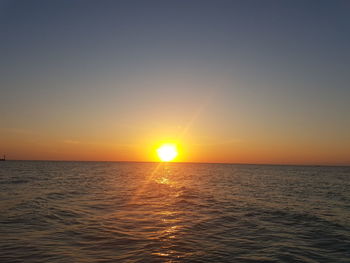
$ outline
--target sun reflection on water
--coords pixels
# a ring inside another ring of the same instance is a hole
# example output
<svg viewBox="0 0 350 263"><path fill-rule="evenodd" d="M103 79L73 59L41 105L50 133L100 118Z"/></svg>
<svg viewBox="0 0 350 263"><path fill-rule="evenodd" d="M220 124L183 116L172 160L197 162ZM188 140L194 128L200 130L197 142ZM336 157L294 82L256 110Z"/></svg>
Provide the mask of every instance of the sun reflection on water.
<svg viewBox="0 0 350 263"><path fill-rule="evenodd" d="M157 258L162 262L173 262L181 258L185 257L185 252L178 251L178 247L182 240L182 229L185 223L183 220L184 212L182 206L177 205L183 189L183 182L176 177L176 173L174 169L174 164L161 163L154 167L152 172L147 174L135 190L128 203L129 209L124 210L124 212L119 212L119 218L124 218L126 225L128 221L134 222L133 228L126 231L142 240L149 240L146 242L153 245L143 252L152 256Z"/></svg>
<svg viewBox="0 0 350 263"><path fill-rule="evenodd" d="M155 249L150 253L154 256L160 257L165 262L171 262L175 259L181 258L183 255L176 250L177 244L181 240L181 236L180 231L182 226L181 223L181 216L180 218L181 211L178 210L178 207L174 206L176 199L179 195L180 188L175 176L172 172L171 167L164 164L155 177L153 181L158 185L158 191L164 196L158 201L161 203L161 207L160 211L157 211L158 219L157 225L158 224L162 226L157 233L159 244L158 248Z"/></svg>
<svg viewBox="0 0 350 263"><path fill-rule="evenodd" d="M170 185L170 180L169 179L165 177L163 177L155 179L156 182L160 184L163 184Z"/></svg>

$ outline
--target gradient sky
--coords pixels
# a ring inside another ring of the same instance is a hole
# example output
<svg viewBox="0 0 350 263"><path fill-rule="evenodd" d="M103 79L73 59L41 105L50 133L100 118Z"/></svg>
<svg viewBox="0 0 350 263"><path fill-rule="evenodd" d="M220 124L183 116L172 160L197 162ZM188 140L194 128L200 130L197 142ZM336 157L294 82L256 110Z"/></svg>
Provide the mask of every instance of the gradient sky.
<svg viewBox="0 0 350 263"><path fill-rule="evenodd" d="M0 1L0 152L6 153L9 159L154 161L154 147L162 141L176 141L182 150L178 161L199 162L332 164L350 164L350 1L213 1L169 0L151 1L31 1Z"/></svg>

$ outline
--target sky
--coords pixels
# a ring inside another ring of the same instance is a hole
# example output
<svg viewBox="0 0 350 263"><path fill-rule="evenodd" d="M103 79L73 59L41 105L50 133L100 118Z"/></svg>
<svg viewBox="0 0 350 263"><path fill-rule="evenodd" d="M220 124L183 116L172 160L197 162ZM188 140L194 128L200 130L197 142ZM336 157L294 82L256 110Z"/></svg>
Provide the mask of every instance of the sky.
<svg viewBox="0 0 350 263"><path fill-rule="evenodd" d="M155 148L163 142L176 142L180 151L177 161L197 162L300 164L350 165L350 1L262 1L188 0L68 1L32 1L0 0L0 154L6 153L8 159L41 160L156 161Z"/></svg>

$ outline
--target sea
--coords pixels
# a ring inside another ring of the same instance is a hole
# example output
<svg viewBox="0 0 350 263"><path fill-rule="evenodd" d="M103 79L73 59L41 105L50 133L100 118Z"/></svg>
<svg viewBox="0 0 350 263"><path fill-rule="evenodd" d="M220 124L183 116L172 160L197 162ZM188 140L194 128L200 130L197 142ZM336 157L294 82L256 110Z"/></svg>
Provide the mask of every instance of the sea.
<svg viewBox="0 0 350 263"><path fill-rule="evenodd" d="M0 163L0 262L149 262L310 262L350 262L350 167L222 164L168 163L32 161L6 161Z"/></svg>

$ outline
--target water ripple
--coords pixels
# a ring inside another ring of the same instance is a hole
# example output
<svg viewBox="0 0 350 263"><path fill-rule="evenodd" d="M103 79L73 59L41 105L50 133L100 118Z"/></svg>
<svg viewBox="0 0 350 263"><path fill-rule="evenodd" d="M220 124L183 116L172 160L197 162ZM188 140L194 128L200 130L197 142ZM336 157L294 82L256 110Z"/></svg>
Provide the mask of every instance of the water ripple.
<svg viewBox="0 0 350 263"><path fill-rule="evenodd" d="M7 262L349 262L350 254L350 210L348 205L350 198L350 167L314 167L203 164L169 164L164 167L149 163L13 162L1 163L0 172L0 262Z"/></svg>

